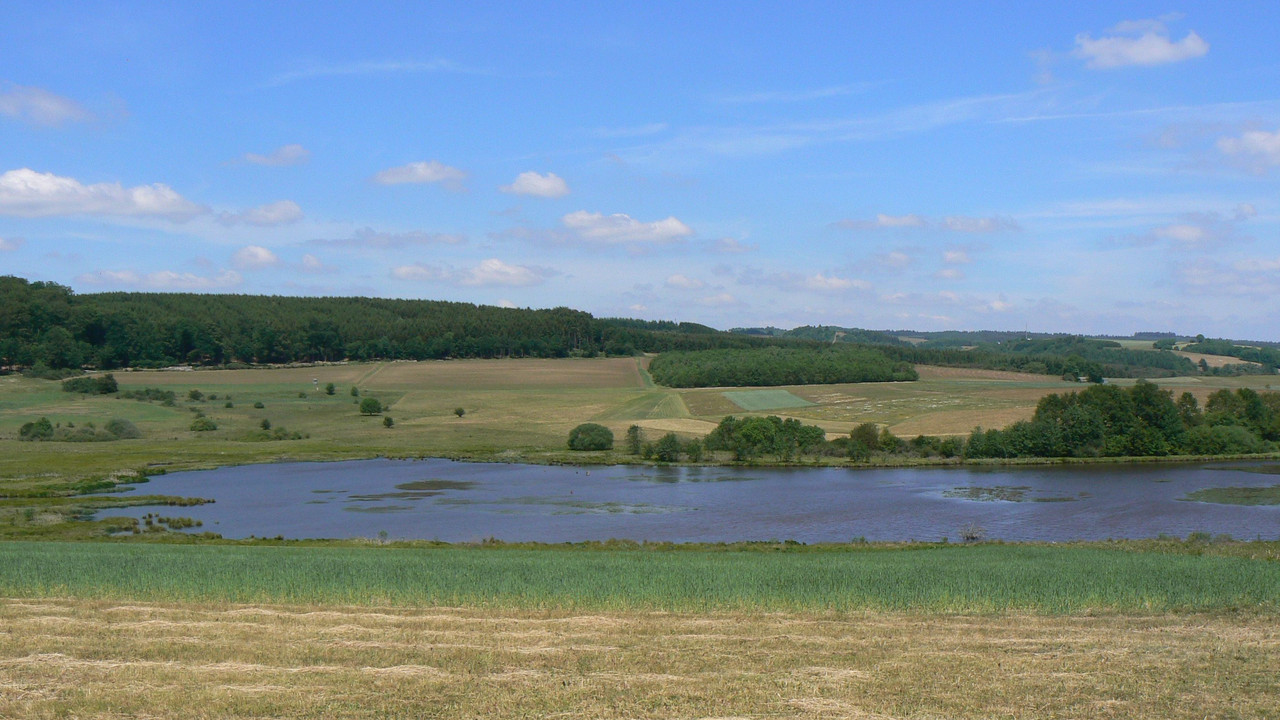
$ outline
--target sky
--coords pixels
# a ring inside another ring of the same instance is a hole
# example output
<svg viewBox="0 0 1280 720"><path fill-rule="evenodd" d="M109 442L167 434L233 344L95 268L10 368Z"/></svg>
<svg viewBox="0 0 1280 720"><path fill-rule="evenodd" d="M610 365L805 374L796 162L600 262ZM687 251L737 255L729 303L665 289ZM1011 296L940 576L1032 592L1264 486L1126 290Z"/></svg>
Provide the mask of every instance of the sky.
<svg viewBox="0 0 1280 720"><path fill-rule="evenodd" d="M61 283L81 293L125 290L421 298L518 307L574 307L600 316L691 321L718 327L829 325L882 329L984 329L1126 335L1144 330L1280 341L1280 71L1280 3L787 2L369 3L54 3L11 0L0 5L0 274Z"/></svg>

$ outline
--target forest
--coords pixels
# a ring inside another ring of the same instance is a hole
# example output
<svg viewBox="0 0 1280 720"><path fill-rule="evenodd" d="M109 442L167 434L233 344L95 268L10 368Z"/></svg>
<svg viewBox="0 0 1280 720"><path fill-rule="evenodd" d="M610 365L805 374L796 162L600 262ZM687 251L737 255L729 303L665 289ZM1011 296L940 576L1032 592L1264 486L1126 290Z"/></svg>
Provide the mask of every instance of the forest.
<svg viewBox="0 0 1280 720"><path fill-rule="evenodd" d="M215 365L339 361L343 360L593 356L717 348L744 348L797 343L793 341L728 334L696 324L596 318L585 312L564 308L538 310L505 308L454 302L368 298L298 297L168 293L126 293L76 294L64 285L0 276L0 368L150 368L177 365Z"/></svg>
<svg viewBox="0 0 1280 720"><path fill-rule="evenodd" d="M775 347L746 350L712 350L663 353L651 362L649 370L656 383L671 387L767 386L916 380L919 376L909 363L892 359L878 349L844 345L829 345L815 350Z"/></svg>

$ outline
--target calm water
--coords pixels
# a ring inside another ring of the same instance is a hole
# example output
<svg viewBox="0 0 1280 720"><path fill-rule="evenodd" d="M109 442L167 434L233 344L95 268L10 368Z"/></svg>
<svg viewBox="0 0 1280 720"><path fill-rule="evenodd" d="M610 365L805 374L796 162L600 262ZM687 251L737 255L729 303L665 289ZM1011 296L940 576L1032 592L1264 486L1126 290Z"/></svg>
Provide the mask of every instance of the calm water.
<svg viewBox="0 0 1280 720"><path fill-rule="evenodd" d="M1280 483L1276 464L1162 465L984 469L966 468L889 469L797 468L793 469L570 467L377 459L347 462L258 465L164 475L137 486L132 493L211 497L217 503L196 507L131 508L102 514L140 517L148 512L203 520L202 530L232 538L282 535L289 538L379 537L474 541L492 537L508 541L562 542L616 538L674 542L792 539L804 542L867 540L959 540L961 529L976 523L993 539L1058 541L1076 539L1140 538L1196 532L1227 533L1242 539L1280 537L1280 506L1251 507L1179 501L1186 493L1207 487L1264 486Z"/></svg>

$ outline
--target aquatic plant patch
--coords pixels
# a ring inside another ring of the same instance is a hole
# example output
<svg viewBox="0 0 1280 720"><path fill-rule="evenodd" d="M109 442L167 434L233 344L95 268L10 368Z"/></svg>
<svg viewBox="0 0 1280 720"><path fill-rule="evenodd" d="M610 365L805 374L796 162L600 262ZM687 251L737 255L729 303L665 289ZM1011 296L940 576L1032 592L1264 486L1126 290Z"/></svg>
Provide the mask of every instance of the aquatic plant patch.
<svg viewBox="0 0 1280 720"><path fill-rule="evenodd" d="M1280 505L1280 484L1262 487L1240 487L1206 488L1189 493L1180 500L1199 502L1223 504L1257 506L1262 505Z"/></svg>

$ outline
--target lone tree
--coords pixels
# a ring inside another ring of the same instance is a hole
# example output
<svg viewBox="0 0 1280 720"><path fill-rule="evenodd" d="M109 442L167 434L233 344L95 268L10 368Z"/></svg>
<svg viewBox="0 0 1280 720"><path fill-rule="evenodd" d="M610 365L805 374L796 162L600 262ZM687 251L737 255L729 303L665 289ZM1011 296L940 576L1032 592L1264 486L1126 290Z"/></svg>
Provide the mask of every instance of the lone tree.
<svg viewBox="0 0 1280 720"><path fill-rule="evenodd" d="M359 409L362 414L367 415L374 415L379 414L383 411L383 407L381 403L377 398L367 397L360 401Z"/></svg>
<svg viewBox="0 0 1280 720"><path fill-rule="evenodd" d="M612 449L614 439L612 431L605 426L594 423L584 423L571 430L568 440L569 449L577 451L608 450Z"/></svg>
<svg viewBox="0 0 1280 720"><path fill-rule="evenodd" d="M394 426L394 422L393 418L389 416L385 416L383 422L383 426L386 428L391 428Z"/></svg>
<svg viewBox="0 0 1280 720"><path fill-rule="evenodd" d="M465 409L461 407L456 407L453 412L459 419L465 415Z"/></svg>
<svg viewBox="0 0 1280 720"><path fill-rule="evenodd" d="M626 440L628 452L633 455L640 455L643 443L642 430L638 425L631 425L626 432Z"/></svg>
<svg viewBox="0 0 1280 720"><path fill-rule="evenodd" d="M336 388L334 383L330 382L331 383L327 383L324 390L325 394L331 396L335 394Z"/></svg>

